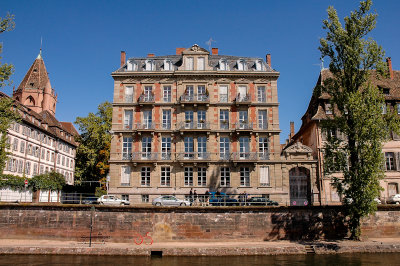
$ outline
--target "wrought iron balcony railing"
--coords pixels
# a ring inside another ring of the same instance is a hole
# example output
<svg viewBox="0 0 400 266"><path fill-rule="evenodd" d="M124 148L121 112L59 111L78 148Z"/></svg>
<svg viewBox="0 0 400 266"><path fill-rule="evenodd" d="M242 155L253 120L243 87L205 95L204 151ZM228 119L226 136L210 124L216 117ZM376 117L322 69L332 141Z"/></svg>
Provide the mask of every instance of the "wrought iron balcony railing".
<svg viewBox="0 0 400 266"><path fill-rule="evenodd" d="M143 94L139 96L138 102L141 103L154 103L155 99L154 100L154 95L150 94Z"/></svg>
<svg viewBox="0 0 400 266"><path fill-rule="evenodd" d="M190 94L192 95L186 94L184 94L180 96L180 102L183 103L192 103L190 102L197 103L205 103L209 102L209 95L205 94Z"/></svg>
<svg viewBox="0 0 400 266"><path fill-rule="evenodd" d="M236 103L250 103L251 101L251 99L250 94L241 95L240 93L239 93L236 98L236 100L235 98Z"/></svg>
<svg viewBox="0 0 400 266"><path fill-rule="evenodd" d="M176 156L177 160L210 160L210 153L206 152L181 152L176 154L178 155Z"/></svg>
<svg viewBox="0 0 400 266"><path fill-rule="evenodd" d="M251 122L244 121L240 121L236 123L235 124L235 129L238 130L252 130L253 128L253 123Z"/></svg>
<svg viewBox="0 0 400 266"><path fill-rule="evenodd" d="M187 129L210 129L210 123L205 121L203 122L199 122L189 121L187 122L179 122L178 125L178 129L182 130Z"/></svg>

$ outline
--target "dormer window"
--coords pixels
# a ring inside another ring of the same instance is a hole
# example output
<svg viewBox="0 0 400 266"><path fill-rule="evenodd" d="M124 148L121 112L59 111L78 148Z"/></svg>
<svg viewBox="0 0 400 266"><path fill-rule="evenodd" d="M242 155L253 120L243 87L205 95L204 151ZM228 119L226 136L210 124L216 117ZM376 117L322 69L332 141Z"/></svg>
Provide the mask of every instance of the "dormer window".
<svg viewBox="0 0 400 266"><path fill-rule="evenodd" d="M172 68L172 64L171 60L166 59L165 61L164 59L164 70L169 71L173 70Z"/></svg>
<svg viewBox="0 0 400 266"><path fill-rule="evenodd" d="M332 108L330 103L326 103L328 104L325 104L325 110L326 114L332 114Z"/></svg>
<svg viewBox="0 0 400 266"><path fill-rule="evenodd" d="M145 70L148 71L154 71L155 69L155 64L153 60L146 60L145 66Z"/></svg>
<svg viewBox="0 0 400 266"><path fill-rule="evenodd" d="M246 69L246 64L245 60L241 59L237 61L237 69L241 71L247 70Z"/></svg>
<svg viewBox="0 0 400 266"><path fill-rule="evenodd" d="M127 71L136 71L137 69L137 65L135 61L131 60L127 61Z"/></svg>
<svg viewBox="0 0 400 266"><path fill-rule="evenodd" d="M187 57L186 60L186 62L185 66L186 70L194 70L194 58L192 57Z"/></svg>
<svg viewBox="0 0 400 266"><path fill-rule="evenodd" d="M255 63L255 70L258 71L262 71L264 70L264 66L262 62L262 60L257 60Z"/></svg>
<svg viewBox="0 0 400 266"><path fill-rule="evenodd" d="M198 57L197 60L197 70L205 70L205 58L203 57Z"/></svg>
<svg viewBox="0 0 400 266"><path fill-rule="evenodd" d="M219 70L225 71L229 70L229 68L227 60L223 59L222 58L219 62Z"/></svg>

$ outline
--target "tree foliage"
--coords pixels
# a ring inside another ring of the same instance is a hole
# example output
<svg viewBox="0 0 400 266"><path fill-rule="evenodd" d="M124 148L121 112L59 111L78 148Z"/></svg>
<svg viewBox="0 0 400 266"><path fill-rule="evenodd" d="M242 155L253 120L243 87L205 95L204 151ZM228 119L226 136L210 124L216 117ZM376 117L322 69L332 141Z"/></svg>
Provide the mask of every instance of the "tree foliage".
<svg viewBox="0 0 400 266"><path fill-rule="evenodd" d="M378 197L381 189L378 181L384 177L382 146L392 130L399 131L399 118L392 112L382 116L382 107L385 103L382 92L370 82L371 75L377 75L378 79L388 71L384 60L384 50L372 39L366 37L375 27L377 14L369 12L373 1L368 0L360 3L359 9L351 12L350 16L344 18L344 27L342 26L336 11L333 7L328 7L328 19L323 21L323 27L327 32L325 38L321 38L319 48L322 58L326 57L330 59L329 69L333 76L325 80L320 91L326 92L331 96L330 100L333 111L333 117L323 122L322 127L325 132L337 129L345 135L345 139L329 134L324 149L324 172L328 176L335 172L343 173L342 177L333 179L338 192L344 196L344 204L350 219L349 224L352 239L359 239L361 233L360 228L360 219L376 211L376 204L373 199Z"/></svg>
<svg viewBox="0 0 400 266"><path fill-rule="evenodd" d="M51 190L56 191L61 190L65 183L65 179L63 175L59 173L53 171L51 172L40 175L38 175L28 179L28 188L29 188L35 191L40 190ZM13 175L0 175L0 188L9 188L15 190L21 190L25 188L25 181L26 177L22 177Z"/></svg>
<svg viewBox="0 0 400 266"><path fill-rule="evenodd" d="M4 169L8 154L7 150L9 147L9 143L7 143L7 131L10 126L12 122L18 120L18 113L13 110L13 101L7 97L0 97L0 173L2 173ZM1 61L0 62L0 88L1 88L10 83L9 81L14 69L13 65L4 63L3 65ZM0 34L7 31L11 31L14 27L14 15L7 14L5 18L0 18ZM0 54L1 54L2 50L2 45L0 42ZM0 56L0 60L2 59L2 57Z"/></svg>
<svg viewBox="0 0 400 266"><path fill-rule="evenodd" d="M81 181L98 181L101 179L106 177L109 169L110 145L111 141L111 134L110 134L112 119L112 104L106 101L98 106L98 110L97 113L91 113L86 117L78 117L75 122L82 134L76 139L80 144L77 149L76 162L76 178Z"/></svg>

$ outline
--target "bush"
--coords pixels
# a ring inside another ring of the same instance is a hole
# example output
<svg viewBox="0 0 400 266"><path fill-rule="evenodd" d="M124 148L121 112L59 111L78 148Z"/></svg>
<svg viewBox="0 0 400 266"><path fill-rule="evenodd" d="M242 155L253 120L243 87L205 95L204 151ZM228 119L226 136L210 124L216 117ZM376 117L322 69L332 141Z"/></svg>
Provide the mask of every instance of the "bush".
<svg viewBox="0 0 400 266"><path fill-rule="evenodd" d="M33 178L29 178L11 175L4 174L0 175L0 188L9 188L15 190L21 190L25 188L25 179L29 180L28 181L28 187L34 191L41 190L51 190L55 191L57 190L61 190L65 183L65 179L63 175L59 173L53 171L53 172L46 173L41 175L34 176Z"/></svg>

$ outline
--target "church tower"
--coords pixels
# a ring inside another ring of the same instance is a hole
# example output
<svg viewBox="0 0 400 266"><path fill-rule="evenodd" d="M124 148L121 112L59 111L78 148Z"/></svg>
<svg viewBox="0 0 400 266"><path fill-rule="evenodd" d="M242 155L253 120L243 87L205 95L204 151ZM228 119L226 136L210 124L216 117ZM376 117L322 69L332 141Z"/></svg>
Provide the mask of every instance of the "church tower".
<svg viewBox="0 0 400 266"><path fill-rule="evenodd" d="M16 91L13 91L13 98L38 113L47 110L54 116L56 111L57 96L54 90L51 86L47 71L40 50L39 54L26 74L24 78L18 87Z"/></svg>

